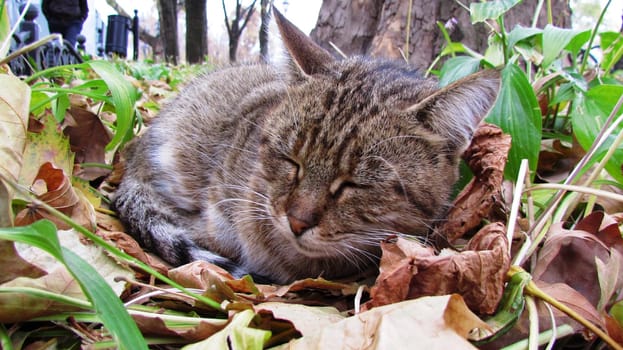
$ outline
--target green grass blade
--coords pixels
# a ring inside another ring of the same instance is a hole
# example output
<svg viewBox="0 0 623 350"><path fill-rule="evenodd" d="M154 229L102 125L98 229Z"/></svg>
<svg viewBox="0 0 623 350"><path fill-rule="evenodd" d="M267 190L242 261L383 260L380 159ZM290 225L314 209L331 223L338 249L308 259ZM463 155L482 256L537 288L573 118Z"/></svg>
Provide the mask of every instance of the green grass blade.
<svg viewBox="0 0 623 350"><path fill-rule="evenodd" d="M137 100L138 94L135 88L124 78L122 74L115 69L113 65L106 61L99 60L95 60L87 63L107 84L112 94L112 102L115 106L117 118L117 129L113 138L107 146L107 150L112 150L123 142L128 139L127 135L132 132L135 118L134 113L134 107Z"/></svg>
<svg viewBox="0 0 623 350"><path fill-rule="evenodd" d="M94 268L73 252L61 246L57 234L57 230L53 223L47 220L40 220L29 226L9 228L0 228L0 239L22 242L39 248L47 252L64 264L80 285L83 291L92 303L98 316L117 342L121 349L147 349L147 345L136 324L130 316L118 297Z"/></svg>

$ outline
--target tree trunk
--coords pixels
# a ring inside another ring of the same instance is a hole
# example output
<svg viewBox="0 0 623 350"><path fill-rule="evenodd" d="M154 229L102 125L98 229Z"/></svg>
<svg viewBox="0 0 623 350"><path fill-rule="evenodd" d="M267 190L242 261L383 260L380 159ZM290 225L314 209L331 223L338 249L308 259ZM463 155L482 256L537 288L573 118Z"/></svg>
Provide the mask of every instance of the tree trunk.
<svg viewBox="0 0 623 350"><path fill-rule="evenodd" d="M236 0L236 7L234 15L230 23L225 3L225 0L222 0L222 6L224 14L224 18L229 38L229 58L230 62L236 62L236 54L239 40L250 18L254 14L256 0L253 0L249 6L243 9L240 0Z"/></svg>
<svg viewBox="0 0 623 350"><path fill-rule="evenodd" d="M408 47L406 47L407 18L410 0L362 0L358 1L338 0L325 0L322 4L316 26L310 35L314 40L331 51L331 42L347 55L365 54L375 56L394 58L406 56L411 63L421 67L427 67L439 53L445 42L442 34L437 25L437 21L445 23L453 18L457 20L459 30L455 31L463 43L480 53L487 47L488 29L483 23L474 25L470 23L469 12L461 7L455 0L430 1L426 0L412 0L410 34ZM538 0L525 0L506 13L505 24L509 30L519 23L530 27ZM570 27L570 10L567 0L552 0L554 24L561 27ZM540 12L538 26L543 27L546 23L546 8Z"/></svg>
<svg viewBox="0 0 623 350"><path fill-rule="evenodd" d="M164 54L166 62L174 64L178 63L179 52L178 43L177 16L177 0L157 0L160 20L160 33L162 34L164 47Z"/></svg>
<svg viewBox="0 0 623 350"><path fill-rule="evenodd" d="M273 1L271 0L261 0L260 4L261 8L261 22L259 34L260 54L260 60L263 62L269 62L269 52L268 47L269 37L268 30L270 19L271 6Z"/></svg>
<svg viewBox="0 0 623 350"><path fill-rule="evenodd" d="M206 0L185 0L186 14L186 60L190 63L202 63L208 52L207 41L207 31Z"/></svg>

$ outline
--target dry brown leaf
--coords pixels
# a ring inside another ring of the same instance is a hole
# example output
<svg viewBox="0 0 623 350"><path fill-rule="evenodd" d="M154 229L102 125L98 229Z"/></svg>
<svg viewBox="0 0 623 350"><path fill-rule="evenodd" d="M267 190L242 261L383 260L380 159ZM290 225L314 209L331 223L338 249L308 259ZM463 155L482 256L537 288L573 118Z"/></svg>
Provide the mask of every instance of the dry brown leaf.
<svg viewBox="0 0 623 350"><path fill-rule="evenodd" d="M565 283L557 283L551 284L541 281L536 281L537 286L544 292L567 306L575 311L587 320L603 328L605 326L604 321L594 306L582 295ZM556 312L557 318L558 319L557 323L560 324L571 321L569 317L559 312ZM578 325L575 327L579 329L583 328Z"/></svg>
<svg viewBox="0 0 623 350"><path fill-rule="evenodd" d="M160 273L166 274L169 268L162 260L152 255L145 252L134 238L122 232L116 232L118 231L111 232L99 230L95 233L101 237L113 243L117 248L146 264ZM147 277L148 275L143 276Z"/></svg>
<svg viewBox="0 0 623 350"><path fill-rule="evenodd" d="M493 313L502 295L505 277L510 265L510 258L503 224L493 223L480 230L472 239L463 252L449 255L433 255L431 249L419 247L417 242L398 239L398 243L382 243L381 273L371 291L371 299L364 307L369 308L424 296L457 293L462 295L470 309L481 314ZM407 250L403 246L411 246Z"/></svg>
<svg viewBox="0 0 623 350"><path fill-rule="evenodd" d="M0 240L0 271L3 271L0 275L0 284L14 279L18 277L25 277L36 278L45 275L45 271L44 271L21 258L14 247L14 243L9 241Z"/></svg>
<svg viewBox="0 0 623 350"><path fill-rule="evenodd" d="M52 301L49 299L35 297L31 295L19 293L1 293L0 296L0 323L12 323L24 321L37 317L63 312L77 310L75 307L71 307L66 304ZM4 288L11 287L26 287L39 289L48 291L79 299L86 300L79 285L64 267L58 266L49 270L47 274L41 277L32 279L24 277L19 277L0 285Z"/></svg>
<svg viewBox="0 0 623 350"><path fill-rule="evenodd" d="M596 260L600 260L604 266L610 266L611 253L610 249L615 249L618 253L623 245L623 239L617 225L602 213L596 212L591 214L577 224L575 229L567 230L562 227L562 223L552 225L547 238L539 253L536 266L532 273L534 279L552 284L557 283L565 283L588 299L592 305L597 306L600 302L601 297L600 284ZM619 275L614 285L621 285L623 277ZM623 266L619 266L619 271L623 271Z"/></svg>
<svg viewBox="0 0 623 350"><path fill-rule="evenodd" d="M605 328L609 336L613 338L614 340L620 344L623 344L623 327L618 323L616 319L611 316L605 313L604 318L605 324Z"/></svg>
<svg viewBox="0 0 623 350"><path fill-rule="evenodd" d="M177 325L173 328L169 327L162 318L154 317L151 315L147 316L139 315L132 315L133 318L141 331L146 335L151 335L159 337L179 337L191 342L199 341L205 339L224 328L227 323L227 320L214 319L209 321L204 319L197 324L184 327Z"/></svg>
<svg viewBox="0 0 623 350"><path fill-rule="evenodd" d="M40 168L36 176L32 187L37 194L37 198L42 201L68 216L78 223L88 228L93 229L95 219L92 207L88 201L80 197L74 189L69 178L65 174L62 169L55 168L50 162L46 162ZM43 218L48 219L55 223L58 228L62 230L69 229L69 225L57 218L35 203L30 203L27 207L17 214L15 221L15 226L23 226L28 225Z"/></svg>
<svg viewBox="0 0 623 350"><path fill-rule="evenodd" d="M438 228L438 232L451 242L461 237L468 232L478 227L481 223L483 218L491 218L493 206L503 204L501 193L504 171L511 143L510 136L503 133L499 127L484 123L476 130L470 146L463 155L463 159L467 162L474 175L474 177L466 187L460 193L455 200L445 222Z"/></svg>
<svg viewBox="0 0 623 350"><path fill-rule="evenodd" d="M210 281L208 281L207 276L210 273L216 276L220 277L221 281L230 280L235 279L227 271L218 266L205 261L193 261L193 262L174 268L168 271L168 277L185 287L189 288L206 289L210 287Z"/></svg>
<svg viewBox="0 0 623 350"><path fill-rule="evenodd" d="M408 349L412 348L431 349L476 349L473 345L466 340L467 334L470 330L479 327L489 327L468 309L460 296L456 295L425 297L372 309L319 329L314 333L292 341L276 349Z"/></svg>
<svg viewBox="0 0 623 350"><path fill-rule="evenodd" d="M303 336L315 334L321 328L325 327L340 321L346 318L336 308L330 307L314 307L297 304L284 303L280 302L268 302L254 306L254 310L258 313L264 310L270 311L276 319L281 319L290 321Z"/></svg>
<svg viewBox="0 0 623 350"><path fill-rule="evenodd" d="M71 149L75 154L75 161L77 164L88 163L105 163L105 148L111 139L110 133L97 116L93 113L83 108L73 106L68 111L65 121L66 126L63 131L65 135L69 138ZM110 170L99 167L90 167L86 168L80 168L76 171L74 171L74 175L85 180L92 180L109 174Z"/></svg>
<svg viewBox="0 0 623 350"><path fill-rule="evenodd" d="M550 139L542 141L542 149L539 155L537 169L537 173L540 178L548 182L556 183L565 180L573 168L586 152L579 144L574 137L571 148L566 147L560 140L556 139L552 140Z"/></svg>

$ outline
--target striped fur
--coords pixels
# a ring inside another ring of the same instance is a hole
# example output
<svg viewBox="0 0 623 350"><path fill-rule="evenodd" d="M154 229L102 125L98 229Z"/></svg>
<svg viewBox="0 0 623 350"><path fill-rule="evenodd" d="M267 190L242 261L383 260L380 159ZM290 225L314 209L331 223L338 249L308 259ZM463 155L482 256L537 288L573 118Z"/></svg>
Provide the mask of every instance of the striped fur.
<svg viewBox="0 0 623 350"><path fill-rule="evenodd" d="M496 71L482 72L439 90L435 81L424 79L413 69L402 63L354 57L338 61L316 45L277 13L276 19L291 58L285 68L259 65L229 67L195 78L175 98L167 103L145 134L133 142L126 150L127 166L125 176L114 199L114 206L128 228L145 246L176 266L197 259L208 260L230 269L236 276L248 273L282 283L305 277L339 278L366 270L378 263L379 241L396 234L427 236L432 225L443 217L452 186L457 178L458 158L470 140L472 133L495 100L499 77Z"/></svg>

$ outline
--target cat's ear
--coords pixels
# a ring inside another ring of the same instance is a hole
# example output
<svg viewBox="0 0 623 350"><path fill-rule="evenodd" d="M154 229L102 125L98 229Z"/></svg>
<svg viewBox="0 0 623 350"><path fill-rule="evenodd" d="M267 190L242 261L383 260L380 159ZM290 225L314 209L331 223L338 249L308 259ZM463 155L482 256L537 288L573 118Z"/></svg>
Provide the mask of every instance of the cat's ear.
<svg viewBox="0 0 623 350"><path fill-rule="evenodd" d="M330 53L314 42L305 34L284 17L274 6L273 9L274 17L280 33L283 43L292 62L290 62L296 66L293 68L299 71L297 73L307 76L317 73L327 72L328 66L336 60Z"/></svg>
<svg viewBox="0 0 623 350"><path fill-rule="evenodd" d="M438 90L416 104L408 107L407 112L412 115L421 123L433 132L446 138L457 152L461 152L469 145L474 131L487 114L494 104L498 94L500 83L500 70L490 69L468 76Z"/></svg>

